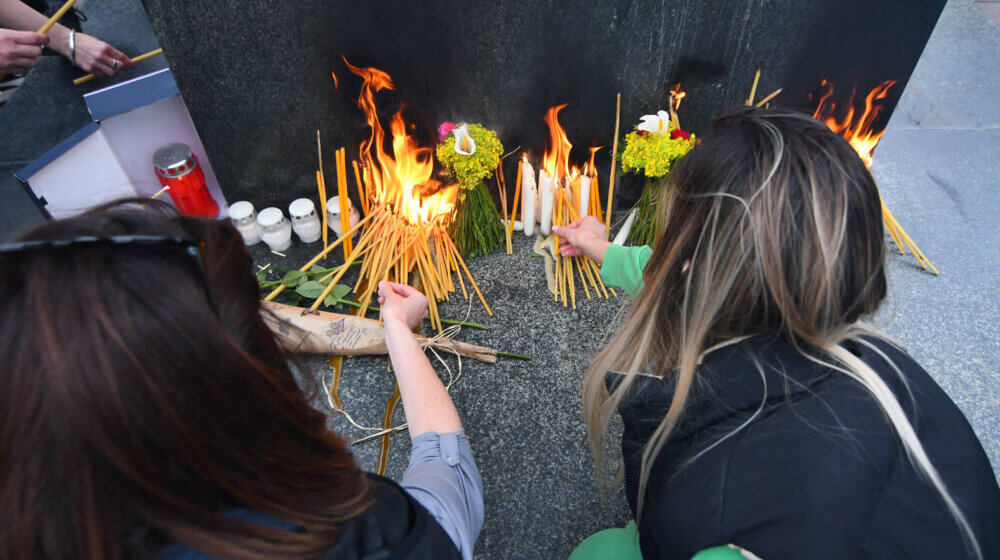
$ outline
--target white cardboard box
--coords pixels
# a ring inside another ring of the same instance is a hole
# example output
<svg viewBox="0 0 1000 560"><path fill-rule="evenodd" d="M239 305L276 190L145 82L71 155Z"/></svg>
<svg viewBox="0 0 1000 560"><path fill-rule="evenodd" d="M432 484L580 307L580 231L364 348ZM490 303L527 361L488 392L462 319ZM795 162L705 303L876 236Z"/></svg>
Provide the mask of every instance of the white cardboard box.
<svg viewBox="0 0 1000 560"><path fill-rule="evenodd" d="M203 171L210 193L220 207L219 217L228 217L228 206L200 139L169 69L161 70L87 94L84 99L94 121L56 146L15 174L45 216L58 219L78 214L94 206L124 197L148 197L160 190L161 186L154 172L152 157L156 150L163 145L176 142L187 144L196 156ZM167 194L159 198L169 201Z"/></svg>

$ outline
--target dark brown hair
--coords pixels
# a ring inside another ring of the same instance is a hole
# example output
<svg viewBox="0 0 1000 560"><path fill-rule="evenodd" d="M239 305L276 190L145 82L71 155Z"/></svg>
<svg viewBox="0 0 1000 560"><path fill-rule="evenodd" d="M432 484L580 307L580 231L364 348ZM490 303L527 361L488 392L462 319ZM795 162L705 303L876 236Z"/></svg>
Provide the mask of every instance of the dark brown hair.
<svg viewBox="0 0 1000 560"><path fill-rule="evenodd" d="M56 240L84 236L157 235L193 237L204 241L207 285L217 312L211 308L195 260L178 246L90 244L0 255L0 537L0 558L123 558L155 556L176 541L215 557L266 558L313 558L332 547L344 522L360 513L369 503L370 487L342 438L327 429L325 416L311 407L260 315L259 292L249 256L237 231L230 224L180 217L166 204L129 202L111 205L71 219L46 223L23 236L23 240ZM236 509L259 511L297 527L293 530L252 524L224 513Z"/></svg>

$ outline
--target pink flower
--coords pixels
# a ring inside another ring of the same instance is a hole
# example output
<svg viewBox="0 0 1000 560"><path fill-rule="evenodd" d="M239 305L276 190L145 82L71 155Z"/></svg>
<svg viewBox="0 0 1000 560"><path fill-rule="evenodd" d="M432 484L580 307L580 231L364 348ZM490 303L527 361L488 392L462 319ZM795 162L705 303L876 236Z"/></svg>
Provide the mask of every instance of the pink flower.
<svg viewBox="0 0 1000 560"><path fill-rule="evenodd" d="M439 141L443 142L445 139L456 127L454 123L446 121L440 124L438 129Z"/></svg>
<svg viewBox="0 0 1000 560"><path fill-rule="evenodd" d="M680 138L686 140L690 140L691 133L680 129L674 129L670 134L670 139L676 139Z"/></svg>

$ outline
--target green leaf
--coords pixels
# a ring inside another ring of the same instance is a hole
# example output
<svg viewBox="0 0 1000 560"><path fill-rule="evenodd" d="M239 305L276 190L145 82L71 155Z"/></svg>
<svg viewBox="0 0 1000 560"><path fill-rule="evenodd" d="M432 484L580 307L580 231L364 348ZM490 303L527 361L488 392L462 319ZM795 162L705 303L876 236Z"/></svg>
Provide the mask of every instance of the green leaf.
<svg viewBox="0 0 1000 560"><path fill-rule="evenodd" d="M318 265L314 265L310 268L309 273L311 275L325 274L335 270L332 268L328 268Z"/></svg>
<svg viewBox="0 0 1000 560"><path fill-rule="evenodd" d="M289 292L284 292L285 298L288 302L289 305L298 306L302 299L302 296L295 291Z"/></svg>
<svg viewBox="0 0 1000 560"><path fill-rule="evenodd" d="M316 281L306 281L299 285L294 291L303 297L315 299L319 297L325 289L324 285Z"/></svg>
<svg viewBox="0 0 1000 560"><path fill-rule="evenodd" d="M337 299L341 299L351 292L351 287L343 284L337 284L333 289L331 293Z"/></svg>
<svg viewBox="0 0 1000 560"><path fill-rule="evenodd" d="M256 275L258 282L264 282L266 279L266 271L264 270L259 270Z"/></svg>
<svg viewBox="0 0 1000 560"><path fill-rule="evenodd" d="M294 287L298 285L306 276L303 272L297 270L293 270L288 272L282 277L281 282L284 285L288 287Z"/></svg>
<svg viewBox="0 0 1000 560"><path fill-rule="evenodd" d="M324 306L329 307L339 308L339 299L331 292L324 300Z"/></svg>

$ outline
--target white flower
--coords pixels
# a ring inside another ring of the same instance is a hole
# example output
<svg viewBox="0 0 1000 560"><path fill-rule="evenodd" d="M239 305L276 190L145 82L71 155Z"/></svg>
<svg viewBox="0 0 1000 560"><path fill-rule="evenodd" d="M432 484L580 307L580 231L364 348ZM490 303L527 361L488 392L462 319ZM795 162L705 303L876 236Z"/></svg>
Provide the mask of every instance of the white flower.
<svg viewBox="0 0 1000 560"><path fill-rule="evenodd" d="M656 115L646 115L641 117L641 121L637 128L638 130L648 132L652 134L667 134L669 131L670 115L667 111L660 110Z"/></svg>
<svg viewBox="0 0 1000 560"><path fill-rule="evenodd" d="M452 131L455 137L455 144L454 148L457 153L464 155L472 155L476 150L476 146L474 141L470 136L468 132L468 125L463 123Z"/></svg>

